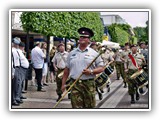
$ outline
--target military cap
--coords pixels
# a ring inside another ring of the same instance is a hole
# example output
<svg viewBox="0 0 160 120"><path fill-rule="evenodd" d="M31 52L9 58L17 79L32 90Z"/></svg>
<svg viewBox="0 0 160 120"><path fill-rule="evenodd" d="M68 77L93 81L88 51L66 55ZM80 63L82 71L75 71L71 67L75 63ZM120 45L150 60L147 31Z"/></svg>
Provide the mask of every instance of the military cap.
<svg viewBox="0 0 160 120"><path fill-rule="evenodd" d="M59 43L57 47L64 46L64 44L63 43Z"/></svg>
<svg viewBox="0 0 160 120"><path fill-rule="evenodd" d="M139 45L141 46L141 45L146 43L142 41L142 43L141 41Z"/></svg>
<svg viewBox="0 0 160 120"><path fill-rule="evenodd" d="M135 44L133 44L129 47L132 48L133 47L137 47L137 45Z"/></svg>
<svg viewBox="0 0 160 120"><path fill-rule="evenodd" d="M94 34L92 30L88 28L84 27L78 29L78 34L79 32L80 36L89 37L89 38L94 36Z"/></svg>

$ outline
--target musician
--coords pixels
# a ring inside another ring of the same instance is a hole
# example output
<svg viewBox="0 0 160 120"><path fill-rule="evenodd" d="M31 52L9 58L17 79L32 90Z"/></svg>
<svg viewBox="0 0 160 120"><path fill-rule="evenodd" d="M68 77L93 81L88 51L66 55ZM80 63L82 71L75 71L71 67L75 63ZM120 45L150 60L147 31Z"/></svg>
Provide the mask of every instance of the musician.
<svg viewBox="0 0 160 120"><path fill-rule="evenodd" d="M147 65L143 66L144 70L148 73L148 50L146 46L145 42L141 42L140 45L139 53L140 51L141 55L142 53L145 59L146 63L146 64Z"/></svg>
<svg viewBox="0 0 160 120"><path fill-rule="evenodd" d="M57 48L58 48L58 51L55 55L52 60L54 69L55 69L56 72L57 70L56 79L57 89L56 90L58 97L57 101L59 101L59 99L63 96L61 96L63 92L62 92L61 88L62 84L62 79L61 79L57 76L63 71L66 66L66 61L68 54L69 53L65 51L65 48L63 43L60 43Z"/></svg>
<svg viewBox="0 0 160 120"><path fill-rule="evenodd" d="M136 72L141 68L144 63L145 65L145 60L143 55L138 52L137 51L137 45L133 44L135 45L131 45L131 53L129 53L127 61L127 68L125 68L125 70L127 74L128 91L128 92L131 97L131 104L134 104L135 102L135 97L134 97L136 93L136 100L139 100L140 98L139 94L137 92L137 86L136 88L135 84L132 83L130 79L131 75L132 75Z"/></svg>
<svg viewBox="0 0 160 120"><path fill-rule="evenodd" d="M111 49L106 46L106 50L105 53L104 53L101 55L103 60L106 66L109 62L112 62L113 64L114 59L112 53L111 54ZM109 77L108 80L109 78L108 82L109 81L106 86L107 86L108 89L109 87L108 92L110 90L109 85L111 82ZM103 87L100 88L100 89L103 94ZM112 65L111 64L111 66L112 66ZM113 67L113 69L114 69L114 68Z"/></svg>
<svg viewBox="0 0 160 120"><path fill-rule="evenodd" d="M123 70L124 72L124 68L127 64L127 61L128 55L131 51L130 50L129 43L125 43L124 49L121 53L122 58L121 61L122 59ZM128 87L127 86L126 81L126 74L127 73L123 72L124 76L123 74L124 78L123 80L124 84L124 88Z"/></svg>
<svg viewBox="0 0 160 120"><path fill-rule="evenodd" d="M122 57L122 49L117 49L113 57L115 61L116 72L117 74L117 80L119 80L120 76L122 77L124 84L124 88L126 87L126 83L125 80L126 82L125 77L124 71L125 73L124 68L124 61L123 63L124 59Z"/></svg>
<svg viewBox="0 0 160 120"><path fill-rule="evenodd" d="M87 67L93 60L98 54L97 52L89 47L90 38L94 36L94 34L92 30L88 28L83 27L77 30L80 36L79 41L79 46L75 49L70 52L67 59L66 67L64 71L64 74L62 82L62 91L64 91L65 87L65 83L68 77L69 76L70 76L72 83L83 73L83 74L81 77L72 88L71 91L71 100L72 108L94 108L96 104L95 95L95 80L94 82L95 75L101 73L103 70L103 65L104 67L103 60L102 61L101 57L98 57L88 70Z"/></svg>

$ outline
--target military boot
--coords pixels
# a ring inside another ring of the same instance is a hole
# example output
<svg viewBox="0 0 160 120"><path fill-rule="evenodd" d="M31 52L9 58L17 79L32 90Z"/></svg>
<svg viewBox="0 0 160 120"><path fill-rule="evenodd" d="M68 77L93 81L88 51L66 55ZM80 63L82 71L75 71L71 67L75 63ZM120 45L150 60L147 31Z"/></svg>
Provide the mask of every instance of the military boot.
<svg viewBox="0 0 160 120"><path fill-rule="evenodd" d="M124 82L124 88L127 88L127 84L128 83Z"/></svg>
<svg viewBox="0 0 160 120"><path fill-rule="evenodd" d="M58 94L58 96L57 103L61 98L62 97L61 94Z"/></svg>
<svg viewBox="0 0 160 120"><path fill-rule="evenodd" d="M137 91L136 94L136 99L137 101L141 98L140 97L138 93Z"/></svg>
<svg viewBox="0 0 160 120"><path fill-rule="evenodd" d="M131 94L131 104L135 104L134 94Z"/></svg>

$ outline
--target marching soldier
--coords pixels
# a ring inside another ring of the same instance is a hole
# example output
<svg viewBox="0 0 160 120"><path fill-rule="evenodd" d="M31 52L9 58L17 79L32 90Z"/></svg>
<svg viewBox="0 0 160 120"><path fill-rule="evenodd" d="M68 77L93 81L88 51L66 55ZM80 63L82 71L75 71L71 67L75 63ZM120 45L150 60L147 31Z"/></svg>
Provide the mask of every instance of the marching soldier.
<svg viewBox="0 0 160 120"><path fill-rule="evenodd" d="M142 53L145 59L146 63L146 64L147 65L143 66L144 70L148 73L148 49L146 49L146 45L145 42L141 42L140 45L139 53L140 51L141 55Z"/></svg>
<svg viewBox="0 0 160 120"><path fill-rule="evenodd" d="M59 73L60 75L62 71L63 73L63 71L66 66L66 61L68 54L69 53L65 51L64 45L65 44L61 43L58 45L58 51L55 55L52 60L55 71L57 71L56 78L57 89L56 90L58 97L57 101L59 101L59 100L61 97L62 93L63 93L61 89L62 83L62 79L58 77Z"/></svg>
<svg viewBox="0 0 160 120"><path fill-rule="evenodd" d="M112 62L113 64L114 59L112 53L111 54L111 49L109 48L105 48L108 50L104 51L106 52L102 54L102 58L106 66L109 62ZM107 84L108 92L110 91L109 83L110 84L111 83L110 78L109 79L108 77L109 81ZM103 88L100 88L100 89L102 92L103 94ZM106 47L107 47L107 46L106 45ZM114 68L113 67L113 69L114 69Z"/></svg>
<svg viewBox="0 0 160 120"><path fill-rule="evenodd" d="M145 65L145 60L143 55L141 53L140 55L138 51L137 53L137 45L132 45L131 48L131 53L129 53L127 61L127 68L125 68L125 70L127 73L127 78L128 88L128 92L131 97L131 104L134 104L135 103L135 99L134 95L136 94L136 100L139 100L140 99L139 94L138 94L136 85L132 83L130 78L131 76L132 75L136 72L141 68L144 63Z"/></svg>
<svg viewBox="0 0 160 120"><path fill-rule="evenodd" d="M130 54L129 43L125 43L124 49L121 54L122 56L122 64L124 67L122 68L125 68L126 64L127 66L127 60L129 52ZM124 88L128 87L127 86L126 81L126 74L127 73L123 72L124 76L123 74L124 78L123 80L124 82ZM123 70L124 70L125 69L123 69Z"/></svg>
<svg viewBox="0 0 160 120"><path fill-rule="evenodd" d="M62 91L64 91L65 87L65 83L68 77L69 76L70 76L72 83L79 77L79 75L83 73L82 77L78 80L76 84L72 87L71 92L71 100L72 108L94 108L96 104L95 95L95 80L94 82L95 75L100 73L103 71L103 67L104 65L103 60L99 56L96 60L91 66L89 69L86 69L87 67L98 54L95 50L92 49L88 46L90 41L90 36L91 38L94 34L92 30L88 28L83 27L77 30L80 35L79 44L78 48L75 49L70 52L67 59L66 67L64 71L64 74L62 84Z"/></svg>
<svg viewBox="0 0 160 120"><path fill-rule="evenodd" d="M126 82L124 81L126 81L125 79L125 75L124 71L125 73L124 68L124 62L123 64L124 59L122 58L122 54L120 53L123 52L119 50L119 49L117 49L113 57L115 61L116 72L117 74L117 80L119 80L120 76L120 74L122 78L124 83L124 88L128 87L126 86Z"/></svg>

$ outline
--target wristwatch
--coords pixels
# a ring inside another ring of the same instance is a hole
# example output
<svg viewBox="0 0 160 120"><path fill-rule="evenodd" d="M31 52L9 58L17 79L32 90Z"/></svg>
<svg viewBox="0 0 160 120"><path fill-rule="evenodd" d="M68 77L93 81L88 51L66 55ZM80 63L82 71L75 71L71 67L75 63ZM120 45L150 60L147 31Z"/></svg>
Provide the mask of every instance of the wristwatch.
<svg viewBox="0 0 160 120"><path fill-rule="evenodd" d="M94 75L93 70L89 71L92 73L89 74L93 75L93 73Z"/></svg>

